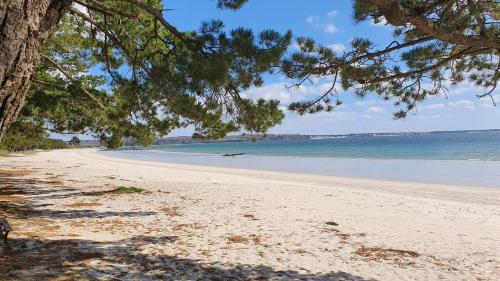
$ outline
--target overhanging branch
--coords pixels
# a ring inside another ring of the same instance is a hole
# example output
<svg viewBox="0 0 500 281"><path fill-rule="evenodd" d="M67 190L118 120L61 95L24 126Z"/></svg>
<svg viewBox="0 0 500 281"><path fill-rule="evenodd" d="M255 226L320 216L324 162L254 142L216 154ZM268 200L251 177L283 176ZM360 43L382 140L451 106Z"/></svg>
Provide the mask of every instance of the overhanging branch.
<svg viewBox="0 0 500 281"><path fill-rule="evenodd" d="M441 60L430 66L415 70L406 72L399 73L383 77L379 77L371 80L365 81L357 81L361 84L367 84L378 83L388 81L395 79L399 79L408 77L419 74L425 73L432 70L436 69L452 61L461 57L483 51L486 48L474 50L470 48L466 48L466 49L451 55L446 58Z"/></svg>
<svg viewBox="0 0 500 281"><path fill-rule="evenodd" d="M50 57L42 53L41 57L51 64L57 69L66 77L72 82L78 86L83 92L97 104L101 109L106 110L106 109L102 103L91 93L83 86L79 80L75 78L71 75L56 61Z"/></svg>
<svg viewBox="0 0 500 281"><path fill-rule="evenodd" d="M139 65L146 71L148 71L148 67L141 61L137 61L131 54L129 51L121 41L111 32L100 24L95 21L86 14L81 12L76 9L72 7L71 7L69 11L71 13L81 18L89 23L93 25L99 30L102 32L114 42L117 46L125 55L128 59L133 65Z"/></svg>
<svg viewBox="0 0 500 281"><path fill-rule="evenodd" d="M149 5L145 3L140 0L122 0L138 7L142 9L148 13L152 16L158 21L169 31L176 37L181 41L188 46L191 46L193 43L193 41L187 38L184 34L180 32L172 25L167 21L165 19L160 11L155 9Z"/></svg>

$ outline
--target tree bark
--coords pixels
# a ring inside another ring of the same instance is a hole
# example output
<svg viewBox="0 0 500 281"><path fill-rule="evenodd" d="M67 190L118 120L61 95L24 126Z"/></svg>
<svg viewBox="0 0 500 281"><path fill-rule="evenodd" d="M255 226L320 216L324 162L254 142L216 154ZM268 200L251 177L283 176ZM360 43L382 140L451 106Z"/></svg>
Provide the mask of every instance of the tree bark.
<svg viewBox="0 0 500 281"><path fill-rule="evenodd" d="M74 0L0 0L0 142L8 128L16 119L24 104L25 97L30 87L31 79L40 58L40 54L43 44L47 38L50 30L55 26Z"/></svg>

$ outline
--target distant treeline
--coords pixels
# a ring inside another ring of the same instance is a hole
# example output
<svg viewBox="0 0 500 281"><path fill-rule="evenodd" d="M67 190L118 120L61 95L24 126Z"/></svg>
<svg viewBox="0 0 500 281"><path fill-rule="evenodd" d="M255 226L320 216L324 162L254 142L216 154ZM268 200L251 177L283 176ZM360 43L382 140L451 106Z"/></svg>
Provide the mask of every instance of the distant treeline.
<svg viewBox="0 0 500 281"><path fill-rule="evenodd" d="M341 134L319 135L284 134L267 134L269 135L259 134L233 135L221 139L213 140L202 140L190 137L191 136L170 137L162 138L155 141L152 145L180 144L201 143L224 142L262 141L263 140L303 140L327 137L365 137L378 136L401 135L416 135L439 134L468 133L493 132L500 132L500 129L487 129L485 130L467 130L445 131L412 132L395 132L373 133L363 133ZM129 140L125 142L128 146L134 145L133 141Z"/></svg>
<svg viewBox="0 0 500 281"><path fill-rule="evenodd" d="M246 134L242 135L233 135L227 136L221 139L213 140L202 140L190 137L191 136L170 137L158 139L152 145L178 144L201 143L224 142L236 142L251 141L274 140L294 140L309 139L312 137L308 135L292 134Z"/></svg>
<svg viewBox="0 0 500 281"><path fill-rule="evenodd" d="M67 148L67 143L62 140L51 139L46 137L44 137L37 139L27 138L21 135L17 136L8 135L4 139L0 144L0 150L5 150L11 152L34 150L40 149L44 150L55 149L60 149Z"/></svg>
<svg viewBox="0 0 500 281"><path fill-rule="evenodd" d="M35 124L28 122L20 122L18 121L8 130L6 135L0 143L0 150L13 152L42 149L59 149L66 148L67 144L63 141L49 138L44 128Z"/></svg>

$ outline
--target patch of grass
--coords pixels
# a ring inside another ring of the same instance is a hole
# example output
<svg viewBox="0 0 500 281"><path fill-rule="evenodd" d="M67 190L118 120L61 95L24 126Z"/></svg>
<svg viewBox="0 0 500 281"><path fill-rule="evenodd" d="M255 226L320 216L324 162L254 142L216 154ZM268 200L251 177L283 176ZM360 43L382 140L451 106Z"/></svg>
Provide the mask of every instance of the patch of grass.
<svg viewBox="0 0 500 281"><path fill-rule="evenodd" d="M2 149L0 149L0 157L10 157L11 155L11 153L6 150Z"/></svg>
<svg viewBox="0 0 500 281"><path fill-rule="evenodd" d="M136 187L130 186L119 186L119 187L111 191L111 192L116 193L139 193L145 191L143 190L145 189Z"/></svg>

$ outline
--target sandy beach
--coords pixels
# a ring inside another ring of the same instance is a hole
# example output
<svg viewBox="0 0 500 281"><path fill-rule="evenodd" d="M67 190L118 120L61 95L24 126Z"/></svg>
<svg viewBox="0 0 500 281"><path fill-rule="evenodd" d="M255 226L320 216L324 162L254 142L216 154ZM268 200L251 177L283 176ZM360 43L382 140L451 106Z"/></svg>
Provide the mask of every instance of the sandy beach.
<svg viewBox="0 0 500 281"><path fill-rule="evenodd" d="M14 230L10 235L8 247L0 243L0 280L500 280L500 189L409 183L325 176L148 162L109 157L98 153L95 149L53 151L17 157L0 157L0 216L6 216ZM118 187L137 187L145 190L137 193L115 192Z"/></svg>

